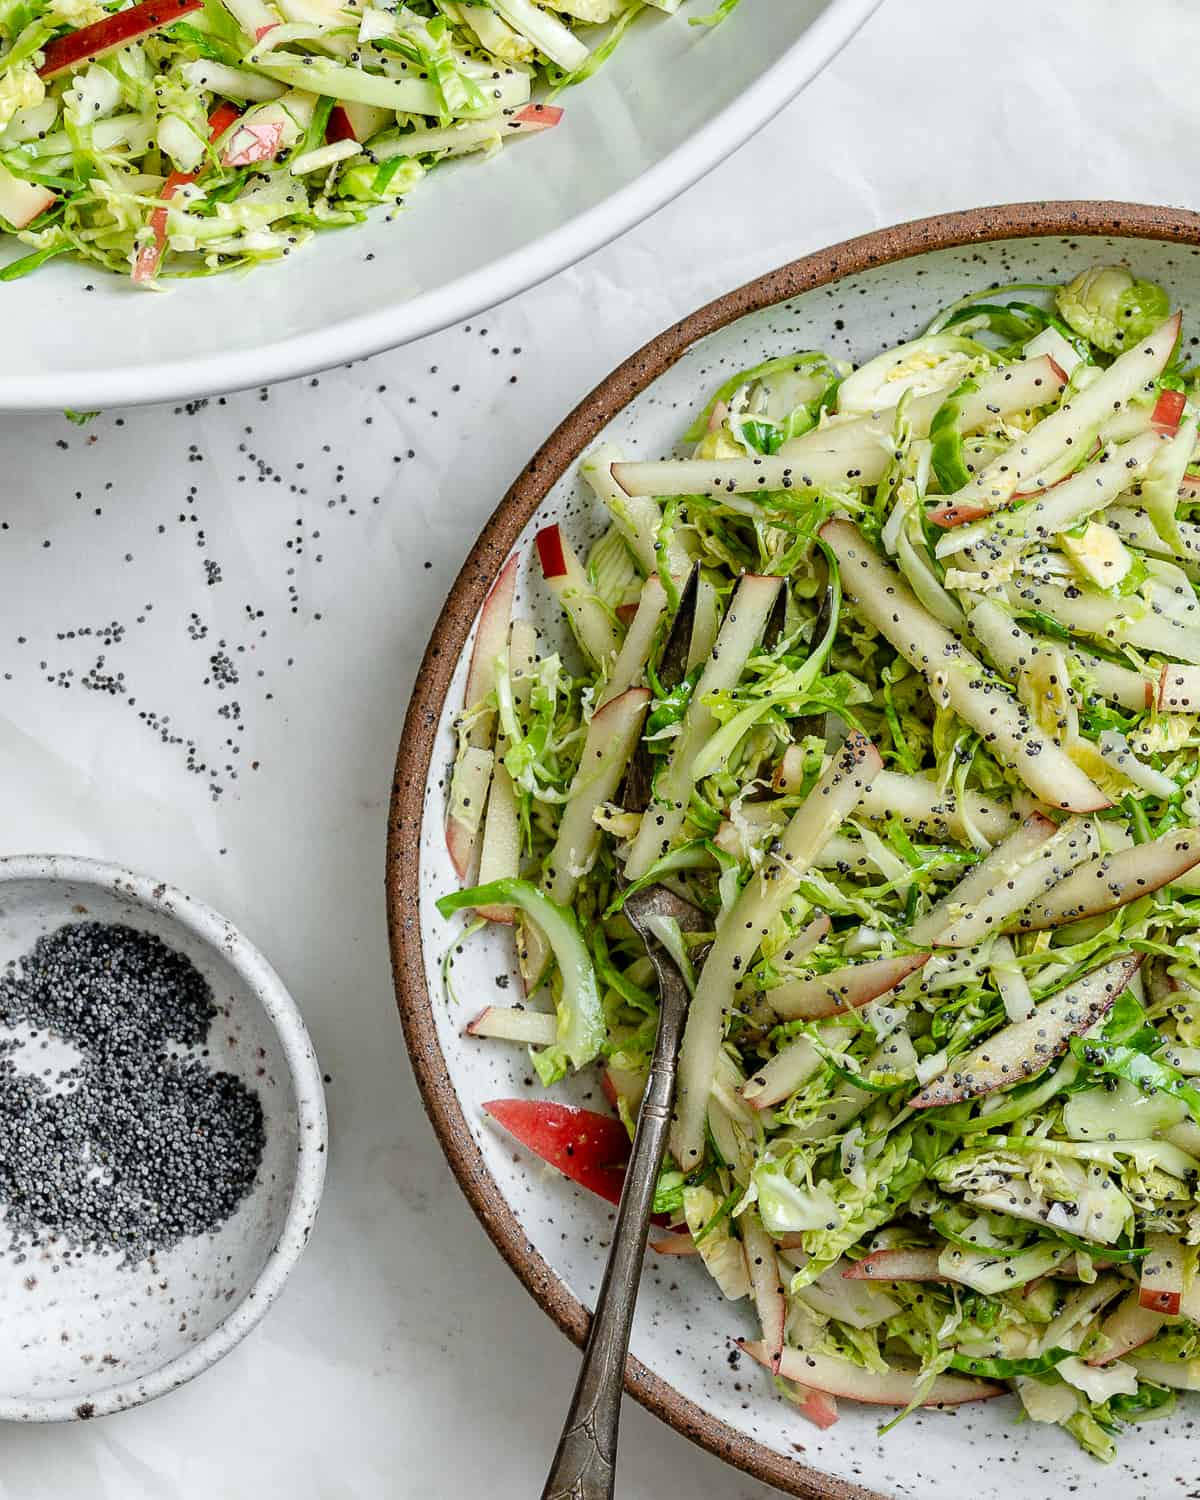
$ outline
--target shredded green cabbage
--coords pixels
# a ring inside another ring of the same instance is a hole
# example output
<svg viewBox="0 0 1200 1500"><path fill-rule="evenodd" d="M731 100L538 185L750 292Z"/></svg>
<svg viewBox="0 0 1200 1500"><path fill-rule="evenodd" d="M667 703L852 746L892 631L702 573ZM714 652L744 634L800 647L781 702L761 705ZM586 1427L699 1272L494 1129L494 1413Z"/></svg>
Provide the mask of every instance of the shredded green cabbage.
<svg viewBox="0 0 1200 1500"><path fill-rule="evenodd" d="M606 61L644 7L643 0L546 0L414 0L398 5L370 0L175 0L166 11L147 0L4 0L0 5L0 228L31 249L0 269L0 280L16 280L64 253L153 287L166 277L195 276L282 259L319 231L360 223L375 204L397 213L431 167L465 153L493 154L516 135L553 126L562 112L546 94L584 80ZM698 20L710 26L734 10L729 0Z"/></svg>
<svg viewBox="0 0 1200 1500"><path fill-rule="evenodd" d="M702 1157L666 1162L655 1206L673 1214L689 1201L701 1255L727 1295L743 1295L734 1251L766 1234L785 1290L788 1346L882 1374L919 1363L902 1416L947 1377L1010 1383L1032 1420L1055 1422L1098 1459L1110 1460L1125 1426L1170 1411L1174 1389L1195 1388L1200 1351L1200 723L1200 498L1174 478L1168 526L1150 518L1137 477L1103 510L1057 510L1075 473L1122 462L1127 443L1194 444L1193 374L1180 366L1165 292L1123 271L1096 269L1061 287L990 289L937 315L927 336L869 364L847 412L837 402L849 370L811 349L772 356L696 395L680 468L617 464L611 477L618 522L592 547L591 587L620 621L655 598L661 613L623 680L648 687L639 743L618 796L593 812L594 840L579 852L572 907L596 974L609 1079L631 1123L653 1050L657 1009L652 966L622 910L629 891L662 881L699 908L710 931L674 934L680 966L697 974L689 1028L715 992L716 1035L698 1077L685 1039L679 1087L708 1098ZM521 806L520 872L538 880L572 800L584 730L618 665L545 649L496 687L504 758ZM850 813L793 869L788 835L826 794L839 745L861 732L882 764ZM666 533L720 607L721 638L697 611L688 653L671 628L685 579L646 580L647 549L626 540ZM1031 450L1044 456L1001 513L1035 507L1036 526L1002 529L981 505L953 514L982 469ZM1147 1343L1103 1364L1117 1308L1156 1287L1172 1266L1160 1331ZM1129 592L1109 587L1100 563L1112 532L1134 559ZM647 818L669 831L632 883L622 869ZM737 601L755 590L776 602L752 641L739 636ZM1155 434L1157 394L1169 389L1183 438ZM802 478L830 450L846 455L832 483ZM907 1255L927 1279L873 1279ZM1093 1011L1082 1000L1097 970L1110 977ZM733 670L709 691L701 674L718 659ZM753 910L751 946L738 947L733 927ZM1087 418L1087 394L1101 380L1105 412ZM1143 466L1161 511L1162 469ZM1111 321L1138 332L1124 353ZM753 1286L765 1332L772 1300ZM781 904L765 897L777 880L791 893Z"/></svg>

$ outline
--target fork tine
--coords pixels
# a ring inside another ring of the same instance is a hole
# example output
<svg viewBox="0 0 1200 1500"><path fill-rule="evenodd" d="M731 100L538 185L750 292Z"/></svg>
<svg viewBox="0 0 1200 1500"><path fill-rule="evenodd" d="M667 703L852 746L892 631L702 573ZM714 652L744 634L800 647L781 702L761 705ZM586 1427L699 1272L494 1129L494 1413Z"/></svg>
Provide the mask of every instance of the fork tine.
<svg viewBox="0 0 1200 1500"><path fill-rule="evenodd" d="M682 931L703 932L711 930L713 920L699 908L662 885L656 883L635 892L624 901L623 911L644 939L652 937L654 933L646 926L646 919L655 915L674 919Z"/></svg>

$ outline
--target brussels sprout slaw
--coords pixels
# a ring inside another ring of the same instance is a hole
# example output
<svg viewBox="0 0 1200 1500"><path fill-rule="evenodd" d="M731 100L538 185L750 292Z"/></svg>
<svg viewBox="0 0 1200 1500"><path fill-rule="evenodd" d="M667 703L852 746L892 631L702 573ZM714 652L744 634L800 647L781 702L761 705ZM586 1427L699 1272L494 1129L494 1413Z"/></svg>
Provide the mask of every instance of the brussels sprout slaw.
<svg viewBox="0 0 1200 1500"><path fill-rule="evenodd" d="M0 228L31 248L0 270L0 280L16 280L61 254L80 257L149 287L165 277L202 275L284 258L318 230L360 223L375 204L395 210L433 166L467 153L491 156L512 138L558 125L563 110L540 96L586 78L608 58L632 21L643 11L676 12L683 0L378 0L0 0ZM690 17L692 24L716 25L738 2L726 0L713 13Z"/></svg>
<svg viewBox="0 0 1200 1500"><path fill-rule="evenodd" d="M1178 1392L1200 1388L1200 472L1196 469L1199 396L1165 292L1120 267L1089 267L1067 285L992 288L941 311L924 334L855 368L815 350L770 359L698 398L681 456L631 463L609 445L586 454L580 469L608 523L584 559L557 524L537 535L536 562L574 637L560 652L514 612L517 558L510 559L482 610L470 664L447 811L447 842L464 889L442 898L442 916L512 924L526 1000L474 1016L470 1035L525 1046L544 1086L594 1063L617 1115L632 1133L658 1017L652 966L621 908L630 889L661 880L709 915L708 932L667 936L691 990L670 1143L655 1206L673 1228L654 1248L699 1257L726 1298L746 1301L758 1334L736 1342L811 1421L831 1425L839 1396L907 1411L1015 1393L1022 1418L1059 1425L1105 1462L1128 1424L1170 1413ZM581 1183L620 1164L589 1159L589 1127L554 1114L554 1161ZM547 1125L513 1106L507 1127L536 1152Z"/></svg>

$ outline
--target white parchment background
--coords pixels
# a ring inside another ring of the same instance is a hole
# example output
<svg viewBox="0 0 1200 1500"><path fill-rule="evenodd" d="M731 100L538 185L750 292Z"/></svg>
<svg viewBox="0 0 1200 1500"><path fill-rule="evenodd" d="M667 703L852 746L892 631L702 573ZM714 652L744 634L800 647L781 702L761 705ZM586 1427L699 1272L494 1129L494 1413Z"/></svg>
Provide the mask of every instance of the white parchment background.
<svg viewBox="0 0 1200 1500"><path fill-rule="evenodd" d="M460 1493L516 1500L537 1495L577 1358L500 1263L451 1181L416 1098L396 1021L386 952L382 883L386 808L393 759L411 679L438 606L476 532L535 445L588 388L636 345L710 296L810 248L902 218L994 201L1093 196L1193 205L1200 161L1200 7L1183 0L1009 0L891 0L821 80L738 155L643 227L571 272L478 320L367 364L202 406L107 413L82 430L57 417L0 421L0 849L91 853L155 873L210 901L251 933L295 990L328 1073L334 1147L324 1217L301 1271L264 1326L217 1370L147 1410L64 1429L0 1428L0 1500L418 1500ZM627 1496L694 1495L746 1500L767 1495L629 1405L625 1416L621 1487ZM77 633L117 621L119 640Z"/></svg>

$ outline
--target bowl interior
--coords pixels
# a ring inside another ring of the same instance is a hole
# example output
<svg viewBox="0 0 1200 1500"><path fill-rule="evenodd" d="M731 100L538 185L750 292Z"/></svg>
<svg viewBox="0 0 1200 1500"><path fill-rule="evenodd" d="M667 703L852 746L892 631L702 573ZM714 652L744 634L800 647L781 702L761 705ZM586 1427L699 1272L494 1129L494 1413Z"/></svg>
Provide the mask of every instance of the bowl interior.
<svg viewBox="0 0 1200 1500"><path fill-rule="evenodd" d="M191 1238L135 1266L118 1254L75 1253L62 1243L29 1250L24 1257L0 1254L0 1318L7 1332L0 1349L0 1417L33 1418L97 1412L131 1404L151 1393L151 1378L192 1353L233 1315L254 1287L284 1230L296 1182L299 1140L297 1100L287 1057L264 1003L265 989L232 961L241 941L215 918L211 940L182 924L173 913L171 893L145 899L129 886L112 888L51 869L12 878L0 863L0 968L26 953L40 936L72 921L119 922L153 934L190 959L208 982L217 1011L205 1048L210 1068L231 1073L257 1094L263 1109L266 1142L255 1188L217 1232ZM42 1034L15 1053L15 1066L34 1070L71 1064L66 1045Z"/></svg>
<svg viewBox="0 0 1200 1500"><path fill-rule="evenodd" d="M881 1440L878 1412L844 1400L838 1425L819 1432L772 1392L769 1379L730 1350L731 1335L757 1336L748 1303L728 1304L697 1262L648 1254L631 1350L653 1373L741 1437L757 1441L766 1452L750 1464L797 1493L812 1494L813 1477L800 1463L859 1487L929 1500L958 1500L966 1477L977 1500L1042 1500L1050 1484L1057 1495L1102 1481L1107 1493L1124 1497L1183 1495L1195 1487L1195 1439L1187 1420L1132 1428L1121 1438L1118 1464L1103 1472L1057 1428L1015 1424L1015 1398L911 1417ZM859 361L919 331L941 306L979 288L1019 281L1063 281L1090 262L1122 260L1165 285L1185 312L1200 313L1200 252L1187 245L1083 235L1001 241L931 252L867 270L742 318L700 341L611 420L603 436L643 459L670 456L695 407L728 375L767 356L813 347ZM481 1114L485 1100L529 1093L536 1080L522 1048L464 1037L463 1026L482 1005L511 1003L519 987L508 930L491 928L463 945L451 968L453 1000L442 986L438 967L458 928L437 915L432 902L456 884L442 835L448 767L453 755L452 721L465 681L465 656L459 660L437 731L421 837L420 931L438 1043L468 1126L520 1231L576 1298L591 1306L607 1254L612 1216L606 1207L512 1145ZM556 518L578 545L598 535L604 521L570 467L550 492L517 541L522 563L517 605L552 644L570 651L562 618L529 563L535 529ZM586 1073L555 1088L558 1097L604 1109L595 1074ZM526 1284L546 1303L536 1268L527 1261ZM724 1435L710 1431L703 1439L721 1453ZM1146 1470L1151 1463L1156 1480L1147 1489Z"/></svg>
<svg viewBox="0 0 1200 1500"><path fill-rule="evenodd" d="M108 406L232 389L294 374L404 342L499 301L595 248L665 201L732 149L824 64L879 0L791 0L787 5L745 5L722 27L689 26L685 12L670 17L647 7L606 66L563 100L567 112L559 129L506 149L493 161L464 160L439 169L413 192L404 211L340 233L319 234L288 261L253 272L173 282L165 295L142 294L121 278L60 259L3 292L7 336L0 345L0 408ZM619 203L614 197L686 147L664 174ZM0 261L11 259L21 248L6 238L0 245ZM755 90L776 64L774 81L761 97ZM730 118L716 125L717 117L736 104Z"/></svg>

